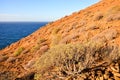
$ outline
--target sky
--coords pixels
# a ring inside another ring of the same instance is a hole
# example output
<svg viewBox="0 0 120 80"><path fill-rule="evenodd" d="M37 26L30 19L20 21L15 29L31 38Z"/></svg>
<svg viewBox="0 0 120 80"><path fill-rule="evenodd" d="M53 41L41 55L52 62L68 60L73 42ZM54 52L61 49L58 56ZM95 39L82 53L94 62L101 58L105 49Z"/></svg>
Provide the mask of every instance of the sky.
<svg viewBox="0 0 120 80"><path fill-rule="evenodd" d="M72 14L74 12L78 11L87 7L95 3L99 2L99 0L0 0L0 21L28 21L53 21L65 16L68 15Z"/></svg>

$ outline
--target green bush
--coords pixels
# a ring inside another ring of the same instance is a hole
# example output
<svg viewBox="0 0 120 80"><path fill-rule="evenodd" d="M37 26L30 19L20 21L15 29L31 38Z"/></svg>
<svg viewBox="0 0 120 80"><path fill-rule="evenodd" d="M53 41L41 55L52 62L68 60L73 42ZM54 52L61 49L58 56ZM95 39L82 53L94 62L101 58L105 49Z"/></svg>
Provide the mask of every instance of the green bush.
<svg viewBox="0 0 120 80"><path fill-rule="evenodd" d="M17 49L14 53L15 56L17 56L21 54L24 50L24 49L25 48L21 47Z"/></svg>

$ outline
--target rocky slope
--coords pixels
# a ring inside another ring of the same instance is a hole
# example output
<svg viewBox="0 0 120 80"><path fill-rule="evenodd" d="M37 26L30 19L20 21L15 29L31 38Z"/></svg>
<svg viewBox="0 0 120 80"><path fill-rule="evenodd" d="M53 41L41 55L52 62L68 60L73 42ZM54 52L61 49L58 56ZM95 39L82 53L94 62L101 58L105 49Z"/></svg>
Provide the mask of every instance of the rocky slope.
<svg viewBox="0 0 120 80"><path fill-rule="evenodd" d="M39 80L120 80L120 4L120 0L101 0L101 1L87 8L74 13L68 16L66 16L54 22L49 23L30 35L22 39L15 43L14 43L2 50L0 50L0 80L34 80L32 79Z"/></svg>

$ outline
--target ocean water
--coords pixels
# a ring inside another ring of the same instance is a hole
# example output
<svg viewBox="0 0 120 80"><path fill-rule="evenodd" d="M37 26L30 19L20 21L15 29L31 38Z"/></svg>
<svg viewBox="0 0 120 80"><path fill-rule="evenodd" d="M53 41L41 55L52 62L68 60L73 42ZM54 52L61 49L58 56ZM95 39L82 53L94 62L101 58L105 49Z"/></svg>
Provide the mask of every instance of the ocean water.
<svg viewBox="0 0 120 80"><path fill-rule="evenodd" d="M41 27L48 23L49 22L0 22L0 49L4 48L12 43L17 41L24 37L25 37L32 33Z"/></svg>

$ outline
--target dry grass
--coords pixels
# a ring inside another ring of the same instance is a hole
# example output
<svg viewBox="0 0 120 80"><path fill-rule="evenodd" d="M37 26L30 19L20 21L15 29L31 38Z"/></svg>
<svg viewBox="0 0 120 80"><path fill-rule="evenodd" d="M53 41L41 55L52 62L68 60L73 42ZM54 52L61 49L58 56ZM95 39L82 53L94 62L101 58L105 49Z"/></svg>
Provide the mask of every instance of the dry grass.
<svg viewBox="0 0 120 80"><path fill-rule="evenodd" d="M61 39L61 35L57 33L61 30L59 28L55 28L52 32L51 37L51 42L50 46L54 46L58 44Z"/></svg>
<svg viewBox="0 0 120 80"><path fill-rule="evenodd" d="M98 66L102 65L97 63L102 63L107 62L105 63L109 64L113 61L118 59L119 57L120 59L120 54L119 47L116 45L107 45L109 44L104 45L101 43L88 42L88 43L83 44L77 43L79 44L68 44L58 45L51 48L50 50L40 57L40 58L37 62L36 64L37 70L40 72L36 74L37 79L38 77L38 76L42 78L45 77L46 80L46 78L44 74L45 72L49 72L50 76L56 76L56 79L59 80L63 78L65 79L66 78L69 76L73 77L74 79L74 76L78 75L83 71L86 69L93 68L97 66ZM56 72L60 73L58 74L52 74L51 70L50 73L48 70L52 69L52 68L56 67L59 69Z"/></svg>
<svg viewBox="0 0 120 80"><path fill-rule="evenodd" d="M43 38L39 38L37 41L37 45L36 43L31 49L30 52L35 52L40 49L41 45L42 47L42 43L43 43L47 40Z"/></svg>
<svg viewBox="0 0 120 80"><path fill-rule="evenodd" d="M46 41L46 39L42 38L40 38L37 40L37 44L40 44Z"/></svg>

